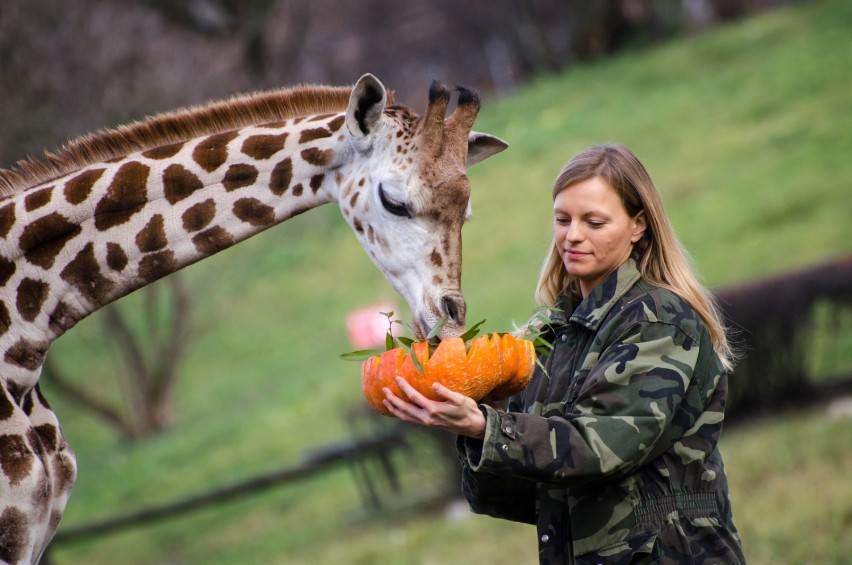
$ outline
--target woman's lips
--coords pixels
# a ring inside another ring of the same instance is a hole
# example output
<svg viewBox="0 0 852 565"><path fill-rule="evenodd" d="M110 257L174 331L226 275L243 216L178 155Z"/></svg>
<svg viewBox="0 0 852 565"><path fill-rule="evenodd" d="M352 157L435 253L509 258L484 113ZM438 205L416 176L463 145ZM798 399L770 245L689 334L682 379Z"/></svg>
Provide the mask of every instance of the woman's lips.
<svg viewBox="0 0 852 565"><path fill-rule="evenodd" d="M591 254L590 253L573 250L566 250L565 253L568 258L574 260L581 259Z"/></svg>

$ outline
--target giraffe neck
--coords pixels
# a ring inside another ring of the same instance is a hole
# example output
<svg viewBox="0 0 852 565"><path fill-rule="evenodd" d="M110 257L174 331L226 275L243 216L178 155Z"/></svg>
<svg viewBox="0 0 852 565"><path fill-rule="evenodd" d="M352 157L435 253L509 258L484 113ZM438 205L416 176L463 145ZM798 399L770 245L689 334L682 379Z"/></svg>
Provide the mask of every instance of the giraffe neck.
<svg viewBox="0 0 852 565"><path fill-rule="evenodd" d="M0 300L0 377L26 388L34 384L49 345L82 318L114 300L309 209L336 199L340 185L353 170L352 151L342 131L344 114L331 114L261 126L254 126L151 149L87 167L66 176L0 200Z"/></svg>

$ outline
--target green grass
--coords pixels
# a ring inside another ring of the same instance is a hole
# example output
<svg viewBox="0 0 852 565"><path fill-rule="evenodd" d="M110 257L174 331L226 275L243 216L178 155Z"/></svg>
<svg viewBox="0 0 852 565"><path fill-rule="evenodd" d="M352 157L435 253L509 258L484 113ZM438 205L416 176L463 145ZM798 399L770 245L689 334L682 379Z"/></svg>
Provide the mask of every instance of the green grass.
<svg viewBox="0 0 852 565"><path fill-rule="evenodd" d="M709 285L723 285L813 264L851 252L852 143L852 37L845 22L852 21L852 4L836 0L782 9L720 30L537 80L510 98L486 101L476 127L510 141L510 150L471 170L475 217L465 228L464 288L471 320L488 319L486 330L503 330L529 315L539 267L550 238L550 183L566 159L593 142L616 141L629 145L645 163L661 192L677 232ZM351 432L350 407L362 405L357 365L338 360L337 354L349 350L343 323L347 311L385 298L400 303L331 207L309 213L189 269L186 276L198 293L193 325L198 333L176 392L177 423L169 433L131 445L123 444L91 418L46 389L78 458L81 473L61 528L169 500L297 462L306 450L345 439ZM474 516L449 521L441 512L396 512L383 517L365 517L351 475L341 469L242 501L88 543L57 547L52 557L59 565L128 563L522 563L535 561L535 540L532 528ZM735 511L751 563L806 562L837 563L852 552L852 499L847 477L852 449L849 420L830 421L815 411L733 428L723 437ZM115 373L95 315L57 343L51 354L93 388L115 398ZM438 479L428 465L435 454L399 460L414 467L403 491L409 496ZM832 356L849 347L849 338L820 342Z"/></svg>

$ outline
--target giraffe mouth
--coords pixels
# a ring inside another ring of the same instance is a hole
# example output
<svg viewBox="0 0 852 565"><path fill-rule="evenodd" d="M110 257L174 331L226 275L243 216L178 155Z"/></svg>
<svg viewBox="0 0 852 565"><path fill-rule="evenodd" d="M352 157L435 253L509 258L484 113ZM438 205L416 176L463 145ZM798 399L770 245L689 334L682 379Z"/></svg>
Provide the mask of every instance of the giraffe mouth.
<svg viewBox="0 0 852 565"><path fill-rule="evenodd" d="M424 341L428 335L432 332L434 326L427 323L423 316L417 316L413 321L413 329L415 337L417 341ZM464 331L463 327L459 330L455 323L450 323L443 328L438 334L429 338L428 341L433 344L438 344L443 338L461 335Z"/></svg>

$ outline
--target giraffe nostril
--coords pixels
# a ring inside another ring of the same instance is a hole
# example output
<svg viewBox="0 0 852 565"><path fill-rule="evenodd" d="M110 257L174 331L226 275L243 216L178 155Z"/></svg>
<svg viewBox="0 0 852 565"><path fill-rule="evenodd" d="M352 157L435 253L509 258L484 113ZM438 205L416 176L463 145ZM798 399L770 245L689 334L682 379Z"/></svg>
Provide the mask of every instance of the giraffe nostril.
<svg viewBox="0 0 852 565"><path fill-rule="evenodd" d="M441 300L443 311L443 313L447 315L450 320L457 324L464 324L466 306L464 300L458 296L444 296Z"/></svg>

